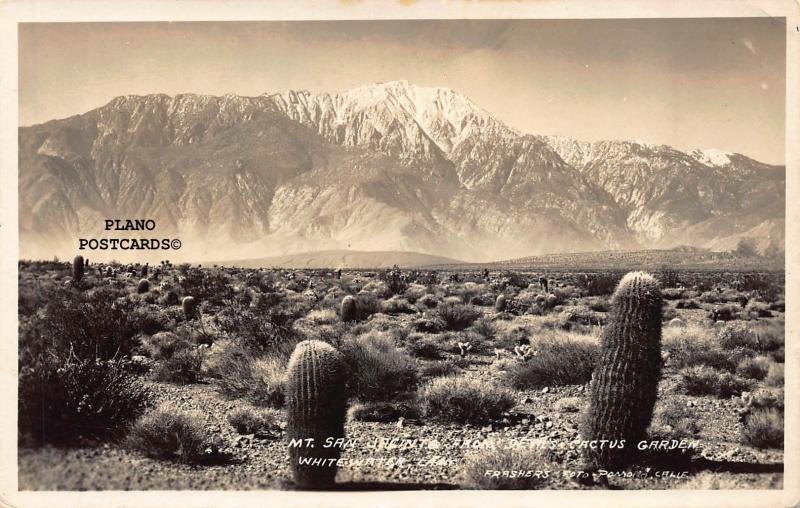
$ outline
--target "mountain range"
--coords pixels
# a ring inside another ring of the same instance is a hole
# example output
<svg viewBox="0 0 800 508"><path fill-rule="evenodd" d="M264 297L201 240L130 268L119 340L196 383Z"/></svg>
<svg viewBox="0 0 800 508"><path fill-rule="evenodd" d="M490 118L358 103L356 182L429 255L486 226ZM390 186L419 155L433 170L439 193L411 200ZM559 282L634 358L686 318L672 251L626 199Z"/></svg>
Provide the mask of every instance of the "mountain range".
<svg viewBox="0 0 800 508"><path fill-rule="evenodd" d="M740 154L709 150L681 151L668 146L625 141L584 142L563 137L522 133L504 124L463 95L446 88L420 87L403 80L364 86L336 94L291 91L257 96L155 95L119 97L87 113L19 129L19 199L21 256L47 258L76 252L78 238L129 237L178 237L184 244L179 254L200 260L261 258L306 252L346 250L414 252L469 261L487 261L560 252L670 248L682 244L730 251L743 238L752 238L760 253L780 253L784 249L785 167L764 164ZM106 218L154 219L155 231L113 234L102 229ZM123 252L105 252L96 256L124 258Z"/></svg>

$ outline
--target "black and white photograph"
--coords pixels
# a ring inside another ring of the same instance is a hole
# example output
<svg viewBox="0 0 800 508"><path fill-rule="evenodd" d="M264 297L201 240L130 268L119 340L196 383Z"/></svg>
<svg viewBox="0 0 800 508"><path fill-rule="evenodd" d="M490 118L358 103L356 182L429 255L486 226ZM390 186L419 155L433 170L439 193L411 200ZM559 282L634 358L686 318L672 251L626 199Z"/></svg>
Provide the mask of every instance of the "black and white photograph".
<svg viewBox="0 0 800 508"><path fill-rule="evenodd" d="M784 491L798 479L787 468L791 436L785 415L797 403L784 395L798 355L785 300L793 298L790 242L797 225L787 191L790 144L798 93L789 86L788 39L796 39L797 4L775 14L669 16L668 2L653 2L653 16L598 17L574 16L564 0L562 16L419 16L380 16L380 5L421 10L426 2L377 2L372 19L347 19L347 9L367 8L364 2L342 2L340 18L297 17L136 20L86 18L16 22L16 118L8 118L16 168L3 165L4 209L4 269L14 283L3 318L17 335L5 337L15 388L4 415L18 492L186 491L168 504L210 491L284 492L290 495L425 492L431 503L460 491L590 491L598 497L620 491Z"/></svg>

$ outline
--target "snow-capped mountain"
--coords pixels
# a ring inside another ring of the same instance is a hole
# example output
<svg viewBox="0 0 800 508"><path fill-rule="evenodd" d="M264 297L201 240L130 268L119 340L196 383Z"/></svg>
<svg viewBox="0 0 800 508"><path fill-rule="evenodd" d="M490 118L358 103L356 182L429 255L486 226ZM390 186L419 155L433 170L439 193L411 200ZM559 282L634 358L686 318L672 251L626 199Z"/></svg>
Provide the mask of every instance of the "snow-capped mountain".
<svg viewBox="0 0 800 508"><path fill-rule="evenodd" d="M179 95L124 96L85 114L20 129L20 228L22 256L44 257L75 252L78 237L108 237L102 229L104 218L153 218L160 236L179 236L195 258L213 259L259 257L333 249L413 251L467 260L494 260L552 252L634 248L688 244L702 246L752 230L765 220L783 220L785 185L784 168L765 165L741 155L704 150L684 153L669 147L625 142L587 143L558 137L523 134L504 125L464 96L446 88L422 87L402 81L360 87L336 94L289 91L255 97Z"/></svg>

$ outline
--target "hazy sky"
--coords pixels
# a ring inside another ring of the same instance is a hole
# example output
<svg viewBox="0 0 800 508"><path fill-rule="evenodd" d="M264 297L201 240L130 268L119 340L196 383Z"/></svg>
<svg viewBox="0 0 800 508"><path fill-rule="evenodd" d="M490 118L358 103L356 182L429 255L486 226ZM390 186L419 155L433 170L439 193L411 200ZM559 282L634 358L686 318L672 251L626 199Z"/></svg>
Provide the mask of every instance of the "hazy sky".
<svg viewBox="0 0 800 508"><path fill-rule="evenodd" d="M20 124L28 125L88 111L119 95L156 93L255 94L293 89L336 92L367 83L403 79L420 85L445 86L459 91L512 127L532 134L560 134L584 140L627 139L669 144L679 148L716 148L739 152L769 163L784 163L785 47L786 26L782 19L740 19L411 21L19 24L20 77Z"/></svg>

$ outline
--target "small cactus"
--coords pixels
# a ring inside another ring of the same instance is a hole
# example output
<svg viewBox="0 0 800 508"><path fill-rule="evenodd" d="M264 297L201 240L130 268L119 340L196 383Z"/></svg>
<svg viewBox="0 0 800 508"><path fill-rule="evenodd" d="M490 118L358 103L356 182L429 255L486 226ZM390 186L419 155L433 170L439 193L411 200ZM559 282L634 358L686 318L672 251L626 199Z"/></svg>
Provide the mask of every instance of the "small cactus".
<svg viewBox="0 0 800 508"><path fill-rule="evenodd" d="M77 255L73 260L72 269L73 276L73 280L77 283L81 280L84 274L84 270L85 266L84 263L84 259L81 255Z"/></svg>
<svg viewBox="0 0 800 508"><path fill-rule="evenodd" d="M141 279L138 284L137 287L137 293L139 294L146 293L150 291L150 281L147 279Z"/></svg>
<svg viewBox="0 0 800 508"><path fill-rule="evenodd" d="M287 417L287 436L289 440L289 450L290 464L296 484L299 488L318 490L334 486L337 469L335 463L341 452L341 446L323 447L327 438L343 438L347 401L345 389L346 375L346 364L343 355L330 345L321 341L311 340L298 343L288 363L286 379ZM310 464L301 464L300 459L315 461Z"/></svg>
<svg viewBox="0 0 800 508"><path fill-rule="evenodd" d="M185 296L182 301L182 306L185 317L188 320L192 319L197 316L198 307L197 302L195 298L191 296Z"/></svg>
<svg viewBox="0 0 800 508"><path fill-rule="evenodd" d="M652 417L662 365L661 348L661 331L662 297L658 281L650 275L642 272L630 272L621 280L612 297L610 318L602 336L600 357L594 372L591 387L591 401L583 431L584 439L591 441L609 440L616 443L586 449L586 458L592 467L620 468L629 464L638 441L644 439Z"/></svg>
<svg viewBox="0 0 800 508"><path fill-rule="evenodd" d="M357 317L357 309L356 302L354 297L350 295L345 296L341 303L341 317L343 321L347 322L351 321L355 321Z"/></svg>
<svg viewBox="0 0 800 508"><path fill-rule="evenodd" d="M506 298L504 294L500 294L496 299L495 304L495 310L498 312L504 312L506 308Z"/></svg>
<svg viewBox="0 0 800 508"><path fill-rule="evenodd" d="M142 278L146 278L148 276L148 272L149 268L148 264L145 264L142 268L141 270Z"/></svg>

